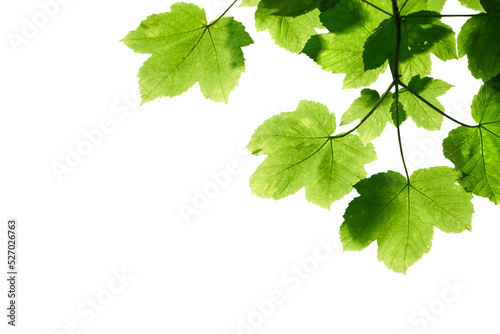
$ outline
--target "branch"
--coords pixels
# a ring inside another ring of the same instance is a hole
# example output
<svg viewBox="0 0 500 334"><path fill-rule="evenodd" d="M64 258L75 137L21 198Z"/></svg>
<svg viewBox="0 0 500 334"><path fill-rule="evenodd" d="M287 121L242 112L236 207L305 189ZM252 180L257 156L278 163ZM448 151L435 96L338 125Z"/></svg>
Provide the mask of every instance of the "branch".
<svg viewBox="0 0 500 334"><path fill-rule="evenodd" d="M396 32L396 39L395 52L393 70L393 79L396 83L396 87L397 87L399 80L399 57L400 53L401 35L401 24L400 13L397 4L397 0L392 0L394 17Z"/></svg>
<svg viewBox="0 0 500 334"><path fill-rule="evenodd" d="M395 97L396 119L396 123L398 139L399 148L402 161L407 179L408 185L410 181L408 170L405 159L403 150L401 133L400 129L399 112L399 59L401 39L401 19L400 14L397 3L397 0L392 0L393 5L393 9L395 24L396 34L394 63L393 68L393 76L395 84ZM403 6L406 5L407 1Z"/></svg>

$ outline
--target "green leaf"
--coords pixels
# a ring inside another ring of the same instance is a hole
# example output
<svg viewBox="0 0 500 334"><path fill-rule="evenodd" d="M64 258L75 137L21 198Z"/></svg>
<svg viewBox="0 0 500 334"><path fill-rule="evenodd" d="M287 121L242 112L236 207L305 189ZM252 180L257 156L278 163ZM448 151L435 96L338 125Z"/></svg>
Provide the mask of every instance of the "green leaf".
<svg viewBox="0 0 500 334"><path fill-rule="evenodd" d="M391 122L391 116L390 111L392 99L392 94L389 93L371 116L356 130L363 144L366 145L374 139L380 136L386 127L387 122ZM377 103L381 97L377 91L369 89L365 89L361 91L361 97L355 100L350 107L342 116L342 120L341 125L349 124L357 120L363 119L367 114Z"/></svg>
<svg viewBox="0 0 500 334"><path fill-rule="evenodd" d="M325 11L331 8L335 7L335 5L341 0L320 0L316 1L317 8L321 10L321 11ZM247 6L251 7L253 6L257 6L260 2L262 0L243 0L241 5L240 6L240 7ZM286 7L287 6L281 6L285 9L285 13L291 9ZM281 1L281 5L285 4ZM269 11L268 8L267 11Z"/></svg>
<svg viewBox="0 0 500 334"><path fill-rule="evenodd" d="M398 108L396 108L396 101L394 101L391 105L390 111L392 123L397 126L402 124L408 117L408 116L405 110L404 111L404 106L400 103L397 104Z"/></svg>
<svg viewBox="0 0 500 334"><path fill-rule="evenodd" d="M428 10L430 5L428 0L398 0L397 2L400 9L400 14L404 16L405 16L422 11ZM390 4L392 2L383 0L377 0L386 4ZM431 3L437 1L435 0L430 0ZM443 0L438 0L439 2Z"/></svg>
<svg viewBox="0 0 500 334"><path fill-rule="evenodd" d="M377 239L378 247L378 259L395 272L406 273L407 269L430 251L435 226L446 233L459 233L465 230L471 230L471 219L474 211L471 201L473 196L456 183L461 173L447 167L433 167L433 168L417 170L411 176L409 182L403 175L391 171L374 175L368 179L360 181L355 187L360 195L350 203L344 215L345 220L340 229L340 237L345 251L361 251Z"/></svg>
<svg viewBox="0 0 500 334"><path fill-rule="evenodd" d="M469 68L473 76L478 79L481 79L485 82L500 74L500 39L499 35L500 27L500 2L496 0L482 0L482 4L487 13L470 18L463 26L458 37L458 50L460 58L467 54L468 60Z"/></svg>
<svg viewBox="0 0 500 334"><path fill-rule="evenodd" d="M429 10L428 0L397 0L398 6L401 15L405 16L416 12L425 10ZM369 0L370 3L378 7L388 13L392 15L393 11L392 1L388 0ZM440 2L444 0L431 0L431 2L436 2L434 1Z"/></svg>
<svg viewBox="0 0 500 334"><path fill-rule="evenodd" d="M321 34L310 37L302 52L312 59L326 71L338 74L346 74L343 83L343 88L358 88L368 86L376 81L380 75L386 70L388 64L384 64L380 67L372 70L365 71L362 57L363 53L363 49L360 43L363 40L359 38L351 38L345 35Z"/></svg>
<svg viewBox="0 0 500 334"><path fill-rule="evenodd" d="M399 101L402 105L405 112L415 123L419 127L432 131L439 130L441 127L443 120L443 115L438 113L406 89L403 88L399 90ZM437 98L438 97L445 94L453 86L441 80L431 78L431 77L420 78L419 76L415 76L409 83L408 86L411 90L425 99L440 110L444 110L444 108Z"/></svg>
<svg viewBox="0 0 500 334"><path fill-rule="evenodd" d="M269 30L269 32L276 44L293 53L298 53L302 51L306 43L316 32L315 28L321 28L323 27L319 19L320 10L316 9L303 15L294 17L270 15L264 10L262 10L262 5L259 6L255 14L256 25L257 31Z"/></svg>
<svg viewBox="0 0 500 334"><path fill-rule="evenodd" d="M316 28L324 28L319 18L321 11L325 11L334 7L340 0L322 0L317 2L319 7L300 15L286 16L273 14L265 6L264 2L261 2L255 14L257 32L258 31L268 30L275 43L281 47L293 53L300 53L303 49L306 43L312 36L317 35Z"/></svg>
<svg viewBox="0 0 500 334"><path fill-rule="evenodd" d="M151 54L139 71L139 85L143 103L154 100L159 97L172 97L180 95L198 82L203 95L207 98L217 102L227 102L230 92L237 86L239 79L245 68L244 56L241 48L249 45L253 42L250 36L246 33L242 24L229 17L223 17L212 24L208 24L204 10L192 4L182 3L176 3L171 6L171 12L151 15L134 31L132 31L121 41L136 52Z"/></svg>
<svg viewBox="0 0 500 334"><path fill-rule="evenodd" d="M363 36L367 36L376 30L380 23L387 19L388 15L360 0L341 0L334 8L325 12L320 15L321 21L325 27L331 32L337 34L348 34L351 36L358 34L362 34Z"/></svg>
<svg viewBox="0 0 500 334"><path fill-rule="evenodd" d="M251 177L250 182L253 193L264 198L280 199L295 193L305 187L307 200L325 208L329 208L333 202L342 198L353 190L353 185L366 176L364 165L375 160L376 156L372 144L364 146L357 135L350 134L342 137L331 137L336 127L335 116L328 111L327 107L317 102L301 101L298 106L296 111L282 113L271 118L263 123L254 133L248 147L249 151L255 154L264 154L268 156Z"/></svg>
<svg viewBox="0 0 500 334"><path fill-rule="evenodd" d="M459 0L462 5L474 10L482 12L484 9L480 2L480 0Z"/></svg>
<svg viewBox="0 0 500 334"><path fill-rule="evenodd" d="M240 6L241 7L250 7L257 6L260 2L262 0L243 0Z"/></svg>
<svg viewBox="0 0 500 334"><path fill-rule="evenodd" d="M446 2L446 0L435 0L428 3L428 8L426 8L430 11L437 12L441 12Z"/></svg>
<svg viewBox="0 0 500 334"><path fill-rule="evenodd" d="M498 77L483 86L473 100L472 109L472 116L479 126L474 128L461 126L451 131L443 143L444 156L454 163L456 169L462 171L464 175L461 184L468 190L479 196L488 198L495 204L500 204L500 89L500 77Z"/></svg>
<svg viewBox="0 0 500 334"><path fill-rule="evenodd" d="M311 11L315 9L319 6L321 1L319 0L261 0L262 10L271 15L285 16L289 16L293 17L302 15Z"/></svg>
<svg viewBox="0 0 500 334"><path fill-rule="evenodd" d="M454 34L452 28L442 23L439 18L431 17L421 17L416 15L430 15L439 14L434 12L421 11L405 17L402 23L402 32L400 49L399 68L402 82L407 82L412 78L417 75L425 76L430 74L432 65L430 55L431 52L440 59L444 61L452 59L457 59L456 44ZM393 66L395 50L395 40L396 40L394 19L390 18L381 23L380 28L368 38L364 46L363 58L365 69L376 69L387 61Z"/></svg>
<svg viewBox="0 0 500 334"><path fill-rule="evenodd" d="M378 66L370 70L366 71L363 63L363 47L367 39L370 35L387 16L375 8L359 0L343 0L333 8L320 15L321 20L330 33L312 36L302 51L312 59L325 70L334 73L345 73L344 88L356 88L367 86L376 81L379 75L385 71L387 64L383 62Z"/></svg>
<svg viewBox="0 0 500 334"><path fill-rule="evenodd" d="M318 6L318 9L319 7L320 11L325 12L330 9L334 8L340 1L341 0L321 0Z"/></svg>

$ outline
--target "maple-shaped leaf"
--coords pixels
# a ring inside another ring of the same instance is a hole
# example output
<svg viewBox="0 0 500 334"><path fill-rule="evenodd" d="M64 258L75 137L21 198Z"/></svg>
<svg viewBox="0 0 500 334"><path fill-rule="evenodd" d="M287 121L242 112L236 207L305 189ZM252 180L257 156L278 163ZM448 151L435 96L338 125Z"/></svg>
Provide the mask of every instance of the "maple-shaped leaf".
<svg viewBox="0 0 500 334"><path fill-rule="evenodd" d="M432 65L430 56L431 52L440 59L444 61L457 58L455 34L451 27L441 22L439 18L435 17L422 17L426 15L440 15L436 12L420 11L404 17L402 24L399 65L399 72L401 76L401 81L406 83L412 78L417 75L425 76L430 74ZM381 23L380 27L368 39L364 47L363 59L366 70L378 68L388 60L392 67L394 60L396 35L394 19L391 18Z"/></svg>
<svg viewBox="0 0 500 334"><path fill-rule="evenodd" d="M325 11L329 9L334 7L340 0L319 0L312 2L308 1L296 4L294 4L294 7L289 7L290 1L280 1L272 3L268 1L266 10L268 14L273 15L284 16L284 14L294 14L291 16L295 16L302 15L309 8L313 9L316 8L320 9L321 11ZM257 6L262 0L243 0L241 5L241 7L245 6L249 7L253 6ZM316 7L311 7L310 4L314 3ZM281 14L279 13L280 9L284 11ZM268 8L271 7L271 9Z"/></svg>
<svg viewBox="0 0 500 334"><path fill-rule="evenodd" d="M456 168L464 173L461 183L466 189L479 196L488 198L495 204L500 204L500 89L500 75L483 86L474 98L472 105L472 116L479 125L475 127L469 127L461 126L451 131L443 143L444 156L453 162Z"/></svg>
<svg viewBox="0 0 500 334"><path fill-rule="evenodd" d="M427 8L429 11L440 12L443 8L446 2L446 0L434 0L428 3L428 8Z"/></svg>
<svg viewBox="0 0 500 334"><path fill-rule="evenodd" d="M441 12L447 0L413 0L409 1L403 0L398 0L398 6L400 9L401 15L408 15L412 13L415 13L419 11L425 11L425 10L437 12Z"/></svg>
<svg viewBox="0 0 500 334"><path fill-rule="evenodd" d="M329 31L338 35L341 34L348 34L352 36L356 34L363 33L364 36L367 36L377 28L380 23L389 17L388 14L384 13L372 6L361 0L342 0L334 7L321 14L320 18L323 24Z"/></svg>
<svg viewBox="0 0 500 334"><path fill-rule="evenodd" d="M408 15L412 13L424 10L429 10L428 0L397 0L398 7L401 15ZM388 0L372 0L368 1L360 0L363 2L367 2L376 6L387 13L392 15L393 11L393 6L392 1ZM435 2L440 3L444 0L430 0L431 3ZM347 0L352 1L354 0ZM355 0L353 1L359 1Z"/></svg>
<svg viewBox="0 0 500 334"><path fill-rule="evenodd" d="M309 101L301 101L295 111L281 113L265 121L254 133L247 149L254 154L264 154L268 156L257 169L250 179L250 183L253 193L264 198L280 199L295 193L305 187L307 200L325 208L329 208L333 202L342 198L352 191L354 184L367 176L363 165L376 160L376 155L372 145L364 145L357 135L350 134L331 136L336 128L335 116L323 104Z"/></svg>
<svg viewBox="0 0 500 334"><path fill-rule="evenodd" d="M387 64L382 63L376 68L366 71L363 62L363 48L367 39L383 20L389 16L370 5L360 0L341 0L335 7L321 14L320 18L324 26L328 29L330 33L312 36L305 46L302 52L306 54L325 70L333 73L346 74L344 81L344 88L357 88L370 85L385 71Z"/></svg>
<svg viewBox="0 0 500 334"><path fill-rule="evenodd" d="M334 8L340 1L341 0L321 0L318 6L318 9L320 9L320 11L325 12L330 9Z"/></svg>
<svg viewBox="0 0 500 334"><path fill-rule="evenodd" d="M317 34L315 28L321 28L323 27L319 19L320 9L315 9L297 17L271 15L264 10L261 2L255 14L256 25L257 31L268 30L276 44L293 53L298 53L302 51L306 43L310 38L312 36Z"/></svg>
<svg viewBox="0 0 500 334"><path fill-rule="evenodd" d="M458 50L460 58L467 54L470 71L475 78L481 79L485 82L500 74L500 39L499 35L500 29L500 1L496 0L482 0L481 3L487 13L470 18L463 26L458 37Z"/></svg>
<svg viewBox="0 0 500 334"><path fill-rule="evenodd" d="M481 0L459 0L462 5L474 10L479 11L484 11L484 9L481 4L480 1Z"/></svg>
<svg viewBox="0 0 500 334"><path fill-rule="evenodd" d="M241 2L240 7L250 7L257 6L260 2L262 0L242 0L242 4Z"/></svg>
<svg viewBox="0 0 500 334"><path fill-rule="evenodd" d="M385 128L388 121L392 123L390 110L392 101L392 94L388 93L368 119L360 125L358 129L356 130L361 140L365 145L381 135ZM363 119L368 113L381 99L381 97L377 91L369 89L365 89L361 91L361 97L355 100L346 112L342 116L342 120L341 125L349 124L357 120Z"/></svg>
<svg viewBox="0 0 500 334"><path fill-rule="evenodd" d="M402 104L400 103L396 104L396 101L393 101L390 108L391 119L393 124L397 126L402 124L408 117L408 116Z"/></svg>
<svg viewBox="0 0 500 334"><path fill-rule="evenodd" d="M354 186L360 195L350 203L344 215L345 220L340 229L340 237L345 251L359 251L364 249L376 240L378 247L378 259L395 272L406 273L407 269L420 259L431 247L435 227L447 233L459 233L465 230L471 230L471 221L474 210L471 201L473 196L457 183L460 173L448 167L434 167L415 171L408 180L403 175L391 171L374 175L367 179L361 181Z"/></svg>
<svg viewBox="0 0 500 334"><path fill-rule="evenodd" d="M121 41L136 52L153 55L145 61L139 72L139 86L143 103L154 100L159 97L172 97L180 95L198 82L203 95L207 98L217 102L227 102L230 93L237 85L241 75L245 69L245 61L241 47L250 45L253 41L244 28L242 24L229 17L223 17L208 25L205 11L193 4L181 3L176 3L171 6L171 12L152 15L142 22L136 30L131 32Z"/></svg>
<svg viewBox="0 0 500 334"><path fill-rule="evenodd" d="M408 86L412 92L411 92L404 88L399 89L399 100L404 110L405 115L412 118L417 126L431 131L440 130L443 120L443 115L437 112L427 104L425 103L415 95L412 93L416 93L440 110L444 110L444 108L437 98L438 97L445 94L453 86L443 81L429 77L420 78L420 76L416 76L409 82Z"/></svg>
<svg viewBox="0 0 500 334"><path fill-rule="evenodd" d="M311 11L317 8L320 4L322 0L261 0L260 5L262 6L262 10L266 12L271 15L285 16L289 16L293 17L302 15Z"/></svg>

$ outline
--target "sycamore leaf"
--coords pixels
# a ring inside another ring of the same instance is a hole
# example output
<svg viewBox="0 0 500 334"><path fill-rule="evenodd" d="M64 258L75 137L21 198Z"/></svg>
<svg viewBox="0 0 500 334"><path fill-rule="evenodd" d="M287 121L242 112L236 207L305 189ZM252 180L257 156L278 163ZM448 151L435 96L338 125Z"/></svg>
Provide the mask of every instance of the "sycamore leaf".
<svg viewBox="0 0 500 334"><path fill-rule="evenodd" d="M461 126L451 131L443 143L444 156L453 162L456 168L464 173L461 183L466 189L479 196L488 198L495 204L500 204L500 89L500 77L498 77L483 86L473 100L472 109L472 116L479 126L470 128Z"/></svg>
<svg viewBox="0 0 500 334"><path fill-rule="evenodd" d="M316 3L317 8L321 10L321 11L325 11L329 9L334 7L340 0L317 0ZM252 6L256 6L262 1L260 0L243 0L241 5L239 6L241 7L246 6L250 7ZM290 9L284 6L282 7L286 10L284 11L289 11ZM282 6L285 2L281 2Z"/></svg>
<svg viewBox="0 0 500 334"><path fill-rule="evenodd" d="M356 130L363 144L366 145L374 139L380 136L386 127L387 122L391 122L391 116L390 111L392 99L392 94L388 93L384 99L371 116ZM363 119L367 114L377 103L381 97L377 91L369 89L365 89L361 91L361 97L355 100L350 107L342 116L342 120L341 125L349 124L357 120Z"/></svg>
<svg viewBox="0 0 500 334"><path fill-rule="evenodd" d="M446 2L446 0L435 0L428 3L428 10L430 11L437 12L441 12Z"/></svg>
<svg viewBox="0 0 500 334"><path fill-rule="evenodd" d="M408 117L408 116L405 110L404 111L404 106L400 103L398 103L398 107L396 109L396 101L394 101L391 105L390 111L392 123L397 126L402 124Z"/></svg>
<svg viewBox="0 0 500 334"><path fill-rule="evenodd" d="M398 0L398 7L400 10L400 14L404 16L413 13L426 10L440 12L445 4L446 0ZM378 0L374 1L369 1L387 12L392 13L392 2L384 0Z"/></svg>
<svg viewBox="0 0 500 334"><path fill-rule="evenodd" d="M337 34L348 34L353 37L356 34L363 33L364 36L368 36L371 32L375 31L381 22L388 18L388 15L371 6L360 0L341 0L335 7L321 14L320 17L323 24L330 32Z"/></svg>
<svg viewBox="0 0 500 334"><path fill-rule="evenodd" d="M302 15L311 11L317 8L320 4L321 0L261 0L262 10L271 15L285 16L289 16L293 17Z"/></svg>
<svg viewBox="0 0 500 334"><path fill-rule="evenodd" d="M429 10L428 0L397 0L398 6L401 15L408 15L412 13L424 10ZM383 10L388 13L393 14L393 8L392 1L384 0L371 0L367 1L375 5ZM438 1L439 3L444 0L429 0L432 2Z"/></svg>
<svg viewBox="0 0 500 334"><path fill-rule="evenodd" d="M241 48L249 45L253 42L250 36L246 33L242 24L229 17L223 17L212 24L208 24L204 10L192 4L182 3L176 3L171 6L171 12L151 15L134 31L130 32L122 41L135 52L151 54L139 71L139 85L143 103L154 100L159 97L172 97L180 95L198 82L203 95L207 98L217 102L227 102L230 92L237 86L239 79L245 68L244 56Z"/></svg>
<svg viewBox="0 0 500 334"><path fill-rule="evenodd" d="M345 35L323 34L311 36L302 52L312 59L326 71L338 74L346 74L343 83L343 88L358 88L368 86L376 81L380 75L386 70L388 64L384 64L380 67L372 70L364 70L362 55L363 53L363 48L360 42L364 41L359 38L351 38Z"/></svg>
<svg viewBox="0 0 500 334"><path fill-rule="evenodd" d="M471 230L471 220L474 210L471 202L472 194L466 192L464 188L456 184L461 173L447 167L435 167L415 171L408 181L403 175L391 171L374 175L367 179L361 181L354 186L360 195L350 203L344 215L345 220L340 229L340 237L345 251L359 251L364 249L376 240L378 247L378 259L395 272L406 273L407 269L420 259L431 247L435 227L447 233L459 233L465 230Z"/></svg>
<svg viewBox="0 0 500 334"><path fill-rule="evenodd" d="M481 3L487 13L470 18L463 26L458 37L458 50L460 58L467 54L470 71L475 78L481 79L485 82L500 74L500 38L499 34L500 28L500 1L496 0L482 0Z"/></svg>
<svg viewBox="0 0 500 334"><path fill-rule="evenodd" d="M257 6L260 2L262 0L242 0L242 4L241 2L240 7L250 7Z"/></svg>
<svg viewBox="0 0 500 334"><path fill-rule="evenodd" d="M325 70L334 73L345 73L344 88L356 88L367 86L376 81L379 75L385 71L387 64L383 62L378 66L366 72L363 62L363 47L367 39L371 34L387 16L375 8L359 0L341 0L336 6L320 15L321 20L330 33L312 36L305 46L303 52L312 59Z"/></svg>
<svg viewBox="0 0 500 334"><path fill-rule="evenodd" d="M334 8L340 1L341 0L321 0L318 6L318 9L319 7L320 11L325 12L330 9Z"/></svg>
<svg viewBox="0 0 500 334"><path fill-rule="evenodd" d="M484 9L481 4L480 1L481 0L459 0L462 5L474 10L479 11L484 11Z"/></svg>
<svg viewBox="0 0 500 334"><path fill-rule="evenodd" d="M257 31L268 30L275 43L281 47L293 53L300 53L303 49L307 41L313 36L317 34L316 28L324 28L319 18L320 12L333 8L340 0L322 0L318 2L318 7L301 15L293 16L282 16L271 13L268 9L264 7L264 3L259 0L255 2L260 4L255 14L256 25Z"/></svg>
<svg viewBox="0 0 500 334"><path fill-rule="evenodd" d="M425 76L430 74L432 65L430 55L431 52L440 59L444 61L457 58L455 35L452 28L442 23L439 18L433 17L421 17L418 15L434 15L439 13L425 11L421 11L405 17L402 22L402 32L400 50L400 70L401 80L405 83L416 75L420 75ZM394 19L391 18L381 23L380 28L372 35L368 39L364 47L363 59L366 70L377 68L387 61L392 65L394 63L395 45L395 27Z"/></svg>
<svg viewBox="0 0 500 334"><path fill-rule="evenodd" d="M315 28L321 28L323 27L319 19L320 9L315 9L305 14L296 17L269 15L260 4L255 14L256 25L257 31L268 30L276 44L293 53L298 53L302 51L306 43L312 35L316 35L316 31Z"/></svg>
<svg viewBox="0 0 500 334"><path fill-rule="evenodd" d="M443 115L438 113L422 101L416 96L406 89L403 88L399 90L399 101L403 108L405 114L413 120L417 126L431 131L440 130L443 120ZM412 91L418 94L440 110L444 110L444 108L437 98L438 97L445 94L453 86L443 81L429 77L420 78L419 76L415 76L409 83L408 86Z"/></svg>
<svg viewBox="0 0 500 334"><path fill-rule="evenodd" d="M327 107L317 102L301 101L295 112L287 112L274 116L263 123L254 133L248 147L249 151L255 154L264 154L268 156L251 177L250 182L253 193L264 198L280 199L295 193L305 187L307 200L325 208L329 208L333 202L342 198L353 190L353 185L366 176L364 165L375 160L376 156L372 144L364 146L357 135L348 134L342 137L331 137L336 127L335 116L328 111Z"/></svg>

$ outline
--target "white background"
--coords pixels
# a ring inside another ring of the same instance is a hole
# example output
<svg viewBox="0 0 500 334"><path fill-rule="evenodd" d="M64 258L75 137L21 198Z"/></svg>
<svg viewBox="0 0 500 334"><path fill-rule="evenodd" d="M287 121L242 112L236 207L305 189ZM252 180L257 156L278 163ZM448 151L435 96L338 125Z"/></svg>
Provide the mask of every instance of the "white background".
<svg viewBox="0 0 500 334"><path fill-rule="evenodd" d="M136 54L118 41L150 14L168 11L172 1L158 0L136 1L68 1L31 37L16 50L7 37L20 33L24 25L43 10L36 0L3 1L0 7L1 36L0 193L0 217L3 235L7 218L17 217L20 228L19 326L15 330L6 325L6 280L0 283L1 333L174 333L178 334L365 333L498 333L499 297L500 209L486 199L474 198L473 231L451 236L436 230L432 250L403 275L394 273L376 260L376 243L361 253L322 252L322 262L312 260L320 240L338 242L338 231L344 210L356 192L333 204L330 211L306 202L303 191L277 202L252 196L247 180L264 157L254 157L242 150L256 127L276 113L293 110L301 98L323 102L339 117L359 94L359 90L340 91L343 76L327 73L304 55L293 55L274 45L267 32L255 33L252 8L233 8L229 14L243 22L256 43L244 49L247 68L227 105L204 100L197 85L181 97L159 99L140 107L135 102L125 104L137 90L137 70L148 56ZM443 63L434 58L434 75L456 86L440 100L451 115L470 122L470 102L481 85L469 75L466 59ZM432 133L416 128L410 120L403 125L403 142L411 170L438 165L451 165L442 155L441 140L455 125L445 120L443 131ZM65 164L69 149L76 149L86 138L83 132L95 130L107 118L113 126L89 155L59 180L53 168L54 163ZM229 163L239 166L228 182L189 222L179 213L181 205L192 206L196 191L201 191L212 182L210 174L225 171ZM394 126L374 142L380 160L366 166L369 174L390 170L402 171ZM255 303L269 299L273 289L285 294L272 313L259 317ZM209 20L217 17L230 1L194 0L206 9ZM301 278L290 272L293 265L306 266L311 273ZM445 13L467 12L453 0L449 0ZM123 285L112 278L123 269L132 278ZM388 72L377 86L381 92L391 80ZM458 30L464 19L449 19L445 21ZM88 303L96 297L99 311L92 311ZM456 294L447 287L451 284L461 285ZM240 326L250 318L254 326Z"/></svg>

